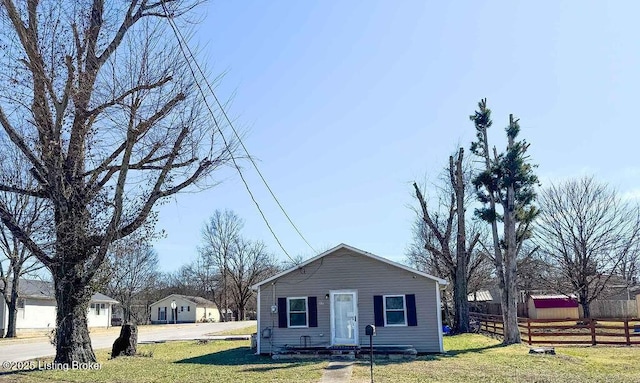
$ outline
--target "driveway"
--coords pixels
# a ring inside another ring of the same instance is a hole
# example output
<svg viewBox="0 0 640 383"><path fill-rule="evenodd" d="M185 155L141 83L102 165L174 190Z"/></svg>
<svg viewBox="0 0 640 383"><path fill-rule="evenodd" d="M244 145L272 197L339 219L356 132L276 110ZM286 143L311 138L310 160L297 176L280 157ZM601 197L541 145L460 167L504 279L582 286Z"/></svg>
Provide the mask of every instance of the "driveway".
<svg viewBox="0 0 640 383"><path fill-rule="evenodd" d="M139 327L138 342L150 342L180 340L188 340L204 338L212 338L205 335L208 334L256 325L256 321L241 321L237 322L211 323L204 323L169 325L151 325ZM55 349L46 337L19 340L0 340L0 361L22 361L55 355ZM120 327L116 327L108 330L98 329L90 335L93 349L111 348L115 340L118 336Z"/></svg>

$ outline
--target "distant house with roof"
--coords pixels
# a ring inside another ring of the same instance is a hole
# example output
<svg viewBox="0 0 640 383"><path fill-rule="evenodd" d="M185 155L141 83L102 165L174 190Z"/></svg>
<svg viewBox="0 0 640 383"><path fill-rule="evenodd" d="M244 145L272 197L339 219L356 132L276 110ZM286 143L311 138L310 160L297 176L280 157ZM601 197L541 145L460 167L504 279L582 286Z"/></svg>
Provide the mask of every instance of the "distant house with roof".
<svg viewBox="0 0 640 383"><path fill-rule="evenodd" d="M151 321L152 324L186 323L205 322L220 322L220 312L215 303L207 299L201 297L176 294L172 294L150 305Z"/></svg>
<svg viewBox="0 0 640 383"><path fill-rule="evenodd" d="M29 279L20 279L19 286L17 306L16 325L16 330L37 329L51 329L55 328L56 315L56 305L53 282ZM91 298L89 305L87 316L88 327L109 327L113 308L113 305L119 302L101 293L95 293ZM8 325L8 308L3 299L0 305L0 333L4 334Z"/></svg>

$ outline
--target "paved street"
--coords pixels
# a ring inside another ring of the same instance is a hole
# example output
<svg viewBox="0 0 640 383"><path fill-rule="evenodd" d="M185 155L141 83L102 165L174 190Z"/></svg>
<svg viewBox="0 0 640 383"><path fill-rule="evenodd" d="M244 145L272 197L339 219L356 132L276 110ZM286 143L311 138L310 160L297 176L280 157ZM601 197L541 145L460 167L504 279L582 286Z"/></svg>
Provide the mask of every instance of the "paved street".
<svg viewBox="0 0 640 383"><path fill-rule="evenodd" d="M246 327L251 325L255 325L256 321L241 321L241 322L207 323L143 326L139 329L138 342L177 340L185 340L207 338L206 334ZM32 339L4 340L0 341L0 361L23 361L35 358L55 355L55 349L46 337ZM120 327L109 330L97 330L91 336L93 349L111 348L113 343L118 336Z"/></svg>

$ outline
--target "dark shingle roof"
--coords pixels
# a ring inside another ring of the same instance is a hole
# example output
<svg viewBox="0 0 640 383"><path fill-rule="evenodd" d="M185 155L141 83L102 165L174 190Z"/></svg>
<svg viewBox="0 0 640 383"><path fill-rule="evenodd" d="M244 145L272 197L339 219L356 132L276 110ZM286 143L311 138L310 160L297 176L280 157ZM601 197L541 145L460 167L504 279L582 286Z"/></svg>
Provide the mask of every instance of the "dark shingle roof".
<svg viewBox="0 0 640 383"><path fill-rule="evenodd" d="M23 279L21 278L19 282L19 297L24 298L48 299L55 300L54 287L53 282L30 279ZM92 295L91 301L96 301L113 303L117 303L119 302L99 292ZM2 281L0 281L0 286L2 285ZM9 292L11 287L9 284Z"/></svg>
<svg viewBox="0 0 640 383"><path fill-rule="evenodd" d="M185 299L193 302L197 304L197 305L208 306L215 306L215 304L211 301L207 299L200 297L196 296L178 295L179 296Z"/></svg>

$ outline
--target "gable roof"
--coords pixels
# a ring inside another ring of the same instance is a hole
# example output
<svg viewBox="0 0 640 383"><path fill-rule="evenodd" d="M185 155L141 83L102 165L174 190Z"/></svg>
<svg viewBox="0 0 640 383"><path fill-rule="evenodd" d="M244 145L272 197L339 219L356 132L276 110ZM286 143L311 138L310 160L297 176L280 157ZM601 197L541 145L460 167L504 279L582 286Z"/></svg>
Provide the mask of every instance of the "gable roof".
<svg viewBox="0 0 640 383"><path fill-rule="evenodd" d="M178 297L191 302L199 306L217 307L214 302L211 301L207 299L197 296L192 296L177 294L171 294L157 301L152 303L150 306L151 306L170 297Z"/></svg>
<svg viewBox="0 0 640 383"><path fill-rule="evenodd" d="M576 299L575 295L568 296L566 295L559 294L555 295L530 295L536 309L545 308L575 308L579 307L578 303Z"/></svg>
<svg viewBox="0 0 640 383"><path fill-rule="evenodd" d="M93 294L90 301L106 302L113 303L119 303L118 301L104 294L97 292Z"/></svg>
<svg viewBox="0 0 640 383"><path fill-rule="evenodd" d="M485 302L492 301L493 297L490 291L488 290L479 290L468 294L468 301L471 302Z"/></svg>
<svg viewBox="0 0 640 383"><path fill-rule="evenodd" d="M31 279L20 278L18 288L18 296L21 298L29 298L40 299L55 300L55 295L54 286L53 282ZM119 303L118 301L101 293L97 292L91 296L91 301L95 301L113 303ZM11 286L9 283L7 290L9 294L11 290ZM0 281L0 287L4 284Z"/></svg>
<svg viewBox="0 0 640 383"><path fill-rule="evenodd" d="M304 267L309 264L341 249L346 249L361 255L401 269L435 281L444 286L448 284L446 280L421 272L412 268L390 260L362 250L356 248L342 243L337 246L303 262L293 267L275 275L250 287L255 290L262 285L277 279L285 275Z"/></svg>

